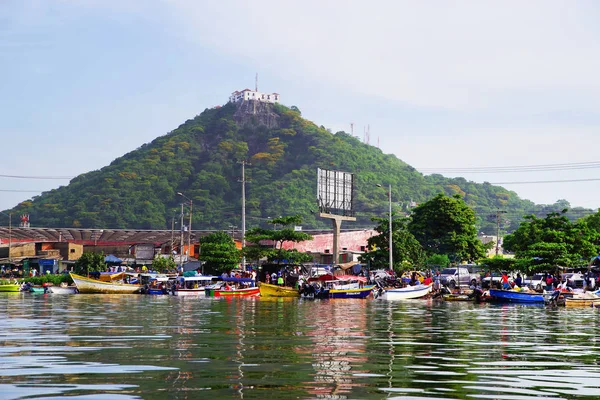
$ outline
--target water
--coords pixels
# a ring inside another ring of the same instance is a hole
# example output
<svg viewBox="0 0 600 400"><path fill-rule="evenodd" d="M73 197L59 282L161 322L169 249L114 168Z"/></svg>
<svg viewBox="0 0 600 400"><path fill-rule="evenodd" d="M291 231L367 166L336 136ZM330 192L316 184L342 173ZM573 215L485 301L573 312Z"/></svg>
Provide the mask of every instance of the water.
<svg viewBox="0 0 600 400"><path fill-rule="evenodd" d="M591 308L554 308L418 301L392 303L381 300L318 300L246 298L233 300L160 296L124 295L41 295L3 293L0 297L0 399L11 399L68 397L75 399L295 399L333 398L338 399L550 399L600 398L599 311Z"/></svg>

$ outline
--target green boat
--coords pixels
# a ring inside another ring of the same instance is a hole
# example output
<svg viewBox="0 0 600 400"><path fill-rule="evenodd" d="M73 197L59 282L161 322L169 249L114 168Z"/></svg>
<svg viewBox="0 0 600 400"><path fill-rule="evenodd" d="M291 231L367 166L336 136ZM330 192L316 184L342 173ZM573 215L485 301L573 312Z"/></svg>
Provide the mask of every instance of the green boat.
<svg viewBox="0 0 600 400"><path fill-rule="evenodd" d="M14 284L10 284L6 283L4 284L0 284L0 292L19 292L20 290L21 284L18 283Z"/></svg>

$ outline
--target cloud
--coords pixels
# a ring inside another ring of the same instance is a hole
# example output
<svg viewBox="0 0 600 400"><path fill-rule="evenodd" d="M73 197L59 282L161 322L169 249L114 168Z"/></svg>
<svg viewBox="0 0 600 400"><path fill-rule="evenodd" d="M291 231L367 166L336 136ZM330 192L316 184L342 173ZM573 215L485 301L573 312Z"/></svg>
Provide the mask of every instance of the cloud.
<svg viewBox="0 0 600 400"><path fill-rule="evenodd" d="M532 1L476 2L321 1L311 0L293 3L271 0L248 2L228 0L201 5L194 0L174 0L169 3L170 15L191 40L238 56L241 61L271 66L272 70L300 79L304 76L352 89L355 93L414 106L462 110L504 108L519 110L526 101L529 108L540 110L561 108L565 96L570 106L599 110L600 81L596 72L600 66L600 54L595 20L581 2Z"/></svg>

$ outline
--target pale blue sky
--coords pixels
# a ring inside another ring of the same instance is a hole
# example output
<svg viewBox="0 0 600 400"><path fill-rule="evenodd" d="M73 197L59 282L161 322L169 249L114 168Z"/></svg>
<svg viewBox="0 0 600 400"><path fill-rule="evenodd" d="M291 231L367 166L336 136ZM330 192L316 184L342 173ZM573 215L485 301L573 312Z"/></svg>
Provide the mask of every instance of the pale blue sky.
<svg viewBox="0 0 600 400"><path fill-rule="evenodd" d="M284 105L298 105L305 117L332 130L350 130L350 121L355 123L355 135L362 137L364 125L371 126L371 142L419 169L573 163L600 160L595 153L600 144L600 37L599 33L600 5L593 1L417 1L338 1L308 0L300 2L263 1L127 0L4 0L0 2L0 135L4 148L0 175L71 176L103 167L116 158L169 131L206 108L225 103L231 91L254 86L254 73L259 72L259 89L281 93ZM537 203L550 203L563 198L575 206L600 207L599 181L504 186ZM0 178L0 205L1 210L68 181ZM532 181L600 178L600 169L551 172L461 175L478 182Z"/></svg>

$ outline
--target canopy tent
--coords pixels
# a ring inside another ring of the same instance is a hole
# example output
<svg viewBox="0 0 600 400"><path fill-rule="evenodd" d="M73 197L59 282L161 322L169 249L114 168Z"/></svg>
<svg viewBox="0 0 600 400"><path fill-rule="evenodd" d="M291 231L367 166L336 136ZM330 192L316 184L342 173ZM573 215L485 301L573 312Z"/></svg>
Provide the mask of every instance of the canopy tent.
<svg viewBox="0 0 600 400"><path fill-rule="evenodd" d="M110 255L106 256L104 261L107 263L119 264L122 263L122 260L112 254L108 254Z"/></svg>

